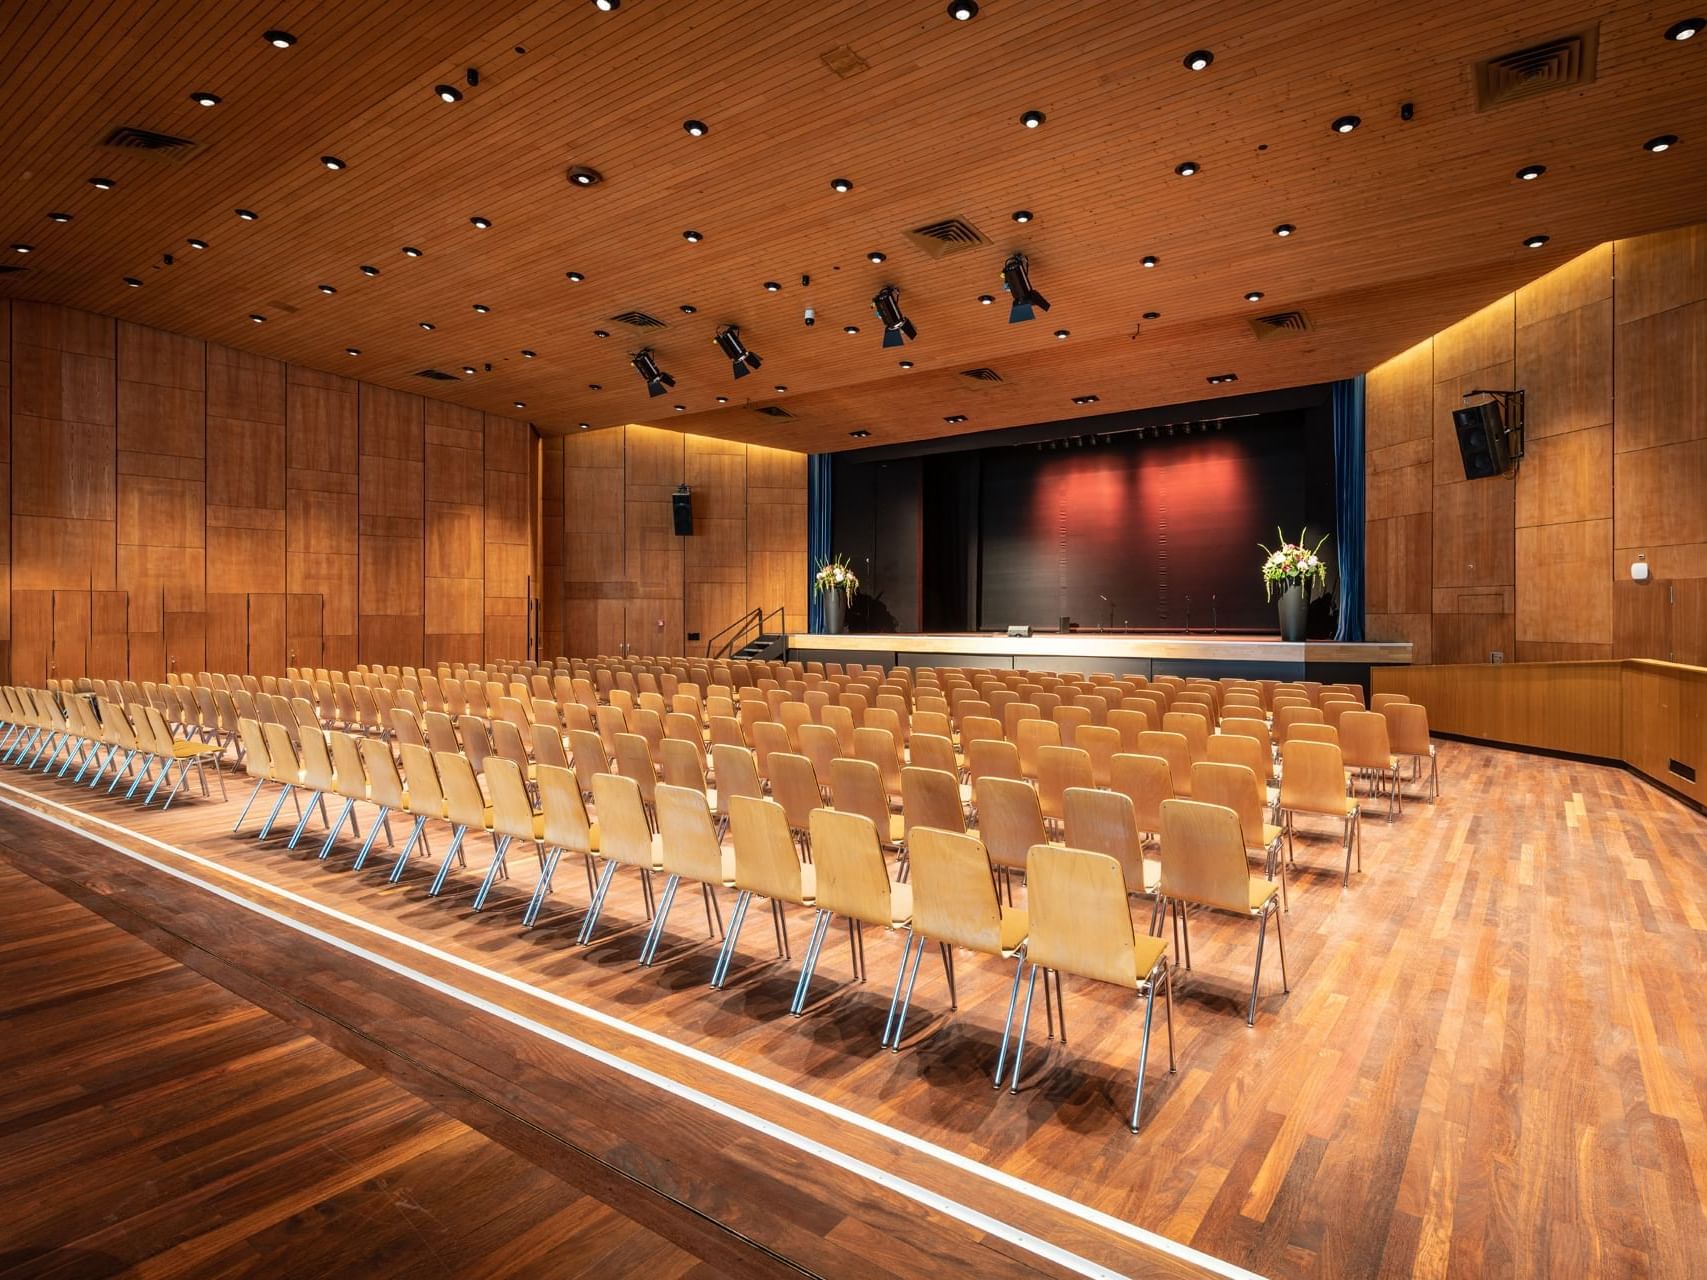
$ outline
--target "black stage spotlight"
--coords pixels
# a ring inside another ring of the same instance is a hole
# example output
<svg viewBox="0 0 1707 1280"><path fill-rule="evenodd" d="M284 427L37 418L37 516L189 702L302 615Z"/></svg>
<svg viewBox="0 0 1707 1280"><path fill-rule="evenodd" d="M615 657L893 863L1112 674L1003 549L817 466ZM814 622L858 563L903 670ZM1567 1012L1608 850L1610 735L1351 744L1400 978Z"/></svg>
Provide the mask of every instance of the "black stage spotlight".
<svg viewBox="0 0 1707 1280"><path fill-rule="evenodd" d="M731 360L733 368L733 376L737 379L747 376L750 371L760 368L763 362L758 355L747 350L741 340L738 326L728 325L718 331L713 340L726 357Z"/></svg>
<svg viewBox="0 0 1707 1280"><path fill-rule="evenodd" d="M873 299L874 311L884 327L882 346L886 348L902 346L906 340L915 339L917 335L915 326L903 313L900 307L898 286L885 285Z"/></svg>
<svg viewBox="0 0 1707 1280"><path fill-rule="evenodd" d="M656 397L664 394L666 388L676 386L676 380L670 375L659 368L651 349L647 348L635 354L632 358L633 367L639 372L647 384L649 397Z"/></svg>
<svg viewBox="0 0 1707 1280"><path fill-rule="evenodd" d="M1017 253L1008 258L1001 271L1005 287L1011 296L1009 324L1035 319L1035 309L1050 310L1050 304L1029 281L1027 257Z"/></svg>

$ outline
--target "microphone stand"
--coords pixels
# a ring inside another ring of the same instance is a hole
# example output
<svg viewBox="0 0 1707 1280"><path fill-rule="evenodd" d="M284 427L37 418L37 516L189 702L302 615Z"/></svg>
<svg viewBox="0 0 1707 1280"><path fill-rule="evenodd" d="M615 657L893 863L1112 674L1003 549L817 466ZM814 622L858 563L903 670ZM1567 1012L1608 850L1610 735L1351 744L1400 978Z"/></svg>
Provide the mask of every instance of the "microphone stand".
<svg viewBox="0 0 1707 1280"><path fill-rule="evenodd" d="M1189 634L1192 630L1191 623L1191 596L1188 594L1184 596L1185 612L1185 620L1184 627L1185 633Z"/></svg>

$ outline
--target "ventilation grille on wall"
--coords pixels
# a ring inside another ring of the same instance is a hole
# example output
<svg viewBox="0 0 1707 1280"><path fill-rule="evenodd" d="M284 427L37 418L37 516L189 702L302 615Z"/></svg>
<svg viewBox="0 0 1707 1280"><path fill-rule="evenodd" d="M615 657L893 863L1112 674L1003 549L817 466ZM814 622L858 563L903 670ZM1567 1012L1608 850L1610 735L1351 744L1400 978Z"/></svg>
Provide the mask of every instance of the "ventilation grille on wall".
<svg viewBox="0 0 1707 1280"><path fill-rule="evenodd" d="M906 238L934 259L987 245L991 242L964 219L959 217L948 217L931 222L905 232Z"/></svg>
<svg viewBox="0 0 1707 1280"><path fill-rule="evenodd" d="M778 405L755 406L755 412L776 419L793 420L795 416L783 407Z"/></svg>
<svg viewBox="0 0 1707 1280"><path fill-rule="evenodd" d="M135 127L119 127L104 139L103 145L118 148L163 152L179 152L196 147L193 140Z"/></svg>
<svg viewBox="0 0 1707 1280"><path fill-rule="evenodd" d="M646 313L635 310L630 310L609 317L612 321L640 328L661 328L666 327L665 322Z"/></svg>
<svg viewBox="0 0 1707 1280"><path fill-rule="evenodd" d="M993 369L986 367L981 367L961 371L961 376L988 383L1000 383L1004 380L1001 375Z"/></svg>
<svg viewBox="0 0 1707 1280"><path fill-rule="evenodd" d="M1485 112L1512 102L1593 82L1596 77L1598 30L1597 24L1581 32L1559 37L1534 46L1484 60L1475 66L1477 110Z"/></svg>
<svg viewBox="0 0 1707 1280"><path fill-rule="evenodd" d="M870 65L851 46L843 45L832 49L820 55L823 63L837 76L846 79L865 71Z"/></svg>
<svg viewBox="0 0 1707 1280"><path fill-rule="evenodd" d="M1295 336L1311 331L1312 327L1306 315L1298 309L1250 319L1248 322L1256 337L1261 340Z"/></svg>
<svg viewBox="0 0 1707 1280"><path fill-rule="evenodd" d="M415 376L434 380L449 381L459 380L456 375L441 370L429 368L417 372Z"/></svg>

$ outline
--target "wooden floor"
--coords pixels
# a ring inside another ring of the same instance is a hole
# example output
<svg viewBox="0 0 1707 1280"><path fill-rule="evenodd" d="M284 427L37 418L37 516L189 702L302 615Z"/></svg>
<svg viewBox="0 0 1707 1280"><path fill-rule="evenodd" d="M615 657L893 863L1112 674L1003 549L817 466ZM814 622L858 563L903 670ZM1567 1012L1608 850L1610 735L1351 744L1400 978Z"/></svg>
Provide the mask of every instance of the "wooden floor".
<svg viewBox="0 0 1707 1280"><path fill-rule="evenodd" d="M153 1276L481 1276L646 1274L663 1278L720 1274L632 1220L571 1188L523 1158L20 872L0 863L0 1077L0 1276L93 1278L134 1270Z"/></svg>
<svg viewBox="0 0 1707 1280"><path fill-rule="evenodd" d="M228 968L220 981L262 983L312 1011L316 1035L425 1091L440 1089L468 1121L706 1257L725 1235L774 1263L838 1275L856 1255L865 1274L1073 1273L1085 1259L1118 1272L1194 1273L1198 1263L1154 1251L1127 1223L1265 1275L1697 1275L1707 1252L1707 1044L1697 991L1707 957L1707 819L1618 769L1443 742L1439 803L1412 802L1395 824L1367 819L1361 873L1343 890L1334 836L1301 840L1285 939L1292 993L1283 996L1272 944L1255 1029L1242 1020L1255 931L1238 921L1194 918L1194 972L1181 984L1175 1019L1179 1073L1169 1076L1158 1022L1139 1137L1124 1129L1139 1029L1130 1000L1068 981L1067 1045L1048 1044L1035 1023L1018 1097L988 1085L1012 968L960 960L960 1008L951 1014L935 958L927 959L901 1054L876 1048L901 942L867 931L868 985L849 983L846 933L832 930L806 1017L786 1016L797 964L776 959L768 921L751 917L727 991L705 987L714 952L697 899L683 894L655 969L636 966L643 912L636 879L621 875L592 948L573 946L587 889L570 865L538 929L518 924L533 868L526 857L481 914L469 910L485 847L437 900L425 895L430 863L388 888L381 858L354 876L348 839L328 859L228 834L238 807L194 799L164 816L56 782L0 769L0 801L74 806L84 829L159 864L154 867L0 807L0 856L47 882L102 895ZM1052 1257L1015 1245L952 1206L1018 1225L1065 1251ZM349 945L309 937L173 876L191 875ZM809 917L790 915L794 955L803 949ZM920 1187L952 1203L920 1204Z"/></svg>

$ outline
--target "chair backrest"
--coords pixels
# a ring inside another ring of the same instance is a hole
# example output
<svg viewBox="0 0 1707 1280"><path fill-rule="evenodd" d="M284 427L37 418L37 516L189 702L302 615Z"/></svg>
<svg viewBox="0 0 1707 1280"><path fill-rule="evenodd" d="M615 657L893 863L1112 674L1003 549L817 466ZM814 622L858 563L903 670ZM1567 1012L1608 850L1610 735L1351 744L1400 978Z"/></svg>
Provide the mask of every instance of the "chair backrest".
<svg viewBox="0 0 1707 1280"><path fill-rule="evenodd" d="M657 787L655 804L660 838L660 860L666 871L697 882L720 886L726 879L724 853L716 835L713 819L703 791L664 783Z"/></svg>
<svg viewBox="0 0 1707 1280"><path fill-rule="evenodd" d="M1168 762L1172 775L1173 788L1176 795L1190 796L1190 767L1192 762L1187 741L1183 735L1165 731L1148 731L1140 737L1140 753L1157 756Z"/></svg>
<svg viewBox="0 0 1707 1280"><path fill-rule="evenodd" d="M913 927L922 937L992 955L1004 954L1001 906L997 898L989 855L977 835L919 826L909 836L909 878L913 894ZM1020 937L1009 938L1010 945L1017 946Z"/></svg>
<svg viewBox="0 0 1707 1280"><path fill-rule="evenodd" d="M1233 810L1237 816L1245 845L1252 848L1262 848L1265 823L1265 791L1255 771L1244 764L1207 761L1193 764L1193 799L1206 804L1220 805Z"/></svg>
<svg viewBox="0 0 1707 1280"><path fill-rule="evenodd" d="M653 838L646 814L640 786L634 779L602 771L593 778L594 803L599 825L599 852L601 856L624 864L645 868L653 867Z"/></svg>
<svg viewBox="0 0 1707 1280"><path fill-rule="evenodd" d="M1173 799L1162 805L1161 893L1167 897L1249 915L1251 910L1249 869L1238 815L1228 807L1191 800Z"/></svg>
<svg viewBox="0 0 1707 1280"><path fill-rule="evenodd" d="M656 770L645 738L635 733L622 733L615 736L616 755L615 768L618 774L635 782L645 803L651 804L656 783Z"/></svg>
<svg viewBox="0 0 1707 1280"><path fill-rule="evenodd" d="M801 866L784 810L774 802L749 796L734 796L729 799L729 812L735 859L735 881L739 888L780 902L800 904L803 896Z"/></svg>
<svg viewBox="0 0 1707 1280"><path fill-rule="evenodd" d="M534 840L534 814L522 771L515 762L495 753L487 759L484 773L492 811L492 828L495 832L519 839Z"/></svg>
<svg viewBox="0 0 1707 1280"><path fill-rule="evenodd" d="M1151 719L1145 711L1127 708L1117 708L1109 711L1107 718L1108 726L1119 732L1122 752L1134 753L1138 750L1139 735L1151 728Z"/></svg>
<svg viewBox="0 0 1707 1280"><path fill-rule="evenodd" d="M1203 716L1194 712L1174 710L1163 716L1162 725L1163 732L1176 733L1185 739L1189 758L1195 762L1206 758L1210 721Z"/></svg>
<svg viewBox="0 0 1707 1280"><path fill-rule="evenodd" d="M1372 694L1370 701L1370 709L1374 711L1380 711L1387 706L1407 703L1411 701L1407 694L1390 692Z"/></svg>
<svg viewBox="0 0 1707 1280"><path fill-rule="evenodd" d="M862 814L822 808L812 811L810 831L815 872L817 907L858 921L887 926L894 922L892 884L874 823Z"/></svg>
<svg viewBox="0 0 1707 1280"><path fill-rule="evenodd" d="M914 716L915 727L910 746L910 764L926 768L941 770L958 775L959 766L952 740L948 737L919 731L918 724L920 717Z"/></svg>
<svg viewBox="0 0 1707 1280"><path fill-rule="evenodd" d="M969 779L975 792L982 778L993 777L1018 779L1022 777L1018 747L1002 739L975 739L967 749L967 766Z"/></svg>
<svg viewBox="0 0 1707 1280"><path fill-rule="evenodd" d="M910 719L910 741L921 735L930 735L952 740L952 723L948 714L944 711L919 710L914 712Z"/></svg>
<svg viewBox="0 0 1707 1280"><path fill-rule="evenodd" d="M764 791L753 754L749 748L717 744L712 747L712 760L715 777L719 813L729 814L728 800L734 796L741 795L762 798Z"/></svg>
<svg viewBox="0 0 1707 1280"><path fill-rule="evenodd" d="M470 759L459 752L434 752L434 762L444 795L448 820L457 826L470 826L483 829L488 825L485 798Z"/></svg>
<svg viewBox="0 0 1707 1280"><path fill-rule="evenodd" d="M823 806L822 791L811 761L806 756L784 751L775 751L770 758L772 797L783 807L791 828L799 832L808 832L812 811Z"/></svg>
<svg viewBox="0 0 1707 1280"><path fill-rule="evenodd" d="M584 797L591 795L593 775L610 769L610 759L603 739L596 731L575 729L569 732L569 749L572 766Z"/></svg>
<svg viewBox="0 0 1707 1280"><path fill-rule="evenodd" d="M1263 745L1251 736L1234 733L1216 733L1209 738L1208 762L1241 765L1249 769L1259 784L1259 797L1262 793L1260 786L1268 777L1271 772L1271 761ZM1195 773L1192 793L1196 795Z"/></svg>
<svg viewBox="0 0 1707 1280"><path fill-rule="evenodd" d="M1064 817L1065 792L1070 788L1079 787L1089 788L1095 785L1088 753L1078 748L1047 744L1037 750L1037 787L1040 806L1045 818L1058 820Z"/></svg>
<svg viewBox="0 0 1707 1280"><path fill-rule="evenodd" d="M305 725L300 732L299 757L303 773L303 784L314 791L332 791L335 787L335 778L325 736L318 728L310 728Z"/></svg>
<svg viewBox="0 0 1707 1280"><path fill-rule="evenodd" d="M279 781L273 770L273 766L265 735L259 722L249 716L238 720L238 736L244 751L244 765L248 776L257 780ZM101 698L98 702L102 718L103 738L109 742L117 740L109 736L113 725L114 712L107 700Z"/></svg>
<svg viewBox="0 0 1707 1280"><path fill-rule="evenodd" d="M1165 758L1139 753L1121 753L1111 764L1111 788L1128 796L1133 803L1136 822L1140 831L1155 833L1160 831L1161 802L1174 797L1173 768Z"/></svg>
<svg viewBox="0 0 1707 1280"><path fill-rule="evenodd" d="M1009 736L1018 749L1021 773L1024 777L1036 779L1037 775L1039 750L1045 746L1061 746L1060 728L1054 721L1033 717L1017 719Z"/></svg>
<svg viewBox="0 0 1707 1280"><path fill-rule="evenodd" d="M1124 749L1121 734L1117 728L1093 723L1080 727L1076 735L1076 745L1086 753L1090 760L1093 785L1100 787L1110 786L1113 757Z"/></svg>
<svg viewBox="0 0 1707 1280"><path fill-rule="evenodd" d="M1028 915L1027 960L1043 967L1135 989L1141 976L1136 973L1135 938L1120 865L1114 858L1092 851L1040 843L1029 849L1025 860Z"/></svg>
<svg viewBox="0 0 1707 1280"><path fill-rule="evenodd" d="M749 726L749 739L761 778L769 779L768 760L773 753L788 753L791 749L787 728L778 721L760 720Z"/></svg>
<svg viewBox="0 0 1707 1280"><path fill-rule="evenodd" d="M1340 742L1345 765L1352 768L1390 769L1393 762L1387 720L1380 712L1353 710L1345 713L1339 719Z"/></svg>
<svg viewBox="0 0 1707 1280"><path fill-rule="evenodd" d="M1259 716L1252 717L1228 716L1221 721L1220 730L1222 734L1248 737L1259 743L1265 756L1272 760L1273 748L1273 740L1266 721ZM1272 773L1272 766L1264 772L1265 777Z"/></svg>
<svg viewBox="0 0 1707 1280"><path fill-rule="evenodd" d="M414 814L440 818L446 817L448 806L432 750L423 744L405 743L400 749L402 767L409 798L409 811Z"/></svg>
<svg viewBox="0 0 1707 1280"><path fill-rule="evenodd" d="M553 722L536 721L530 734L535 762L539 765L548 764L567 768L569 763L565 748L561 728Z"/></svg>
<svg viewBox="0 0 1707 1280"><path fill-rule="evenodd" d="M1291 724L1288 729L1286 741L1306 741L1339 745L1340 740L1338 731L1332 724L1298 721Z"/></svg>
<svg viewBox="0 0 1707 1280"><path fill-rule="evenodd" d="M577 777L570 769L553 765L541 765L536 768L536 779L542 808L544 838L546 845L577 853L588 853L591 848L591 830Z"/></svg>
<svg viewBox="0 0 1707 1280"><path fill-rule="evenodd" d="M662 745L662 776L664 784L696 791L703 797L707 790L703 749L697 744L668 737ZM658 801L654 795L654 805Z"/></svg>
<svg viewBox="0 0 1707 1280"><path fill-rule="evenodd" d="M1281 746L1282 771L1279 802L1282 808L1339 815L1346 813L1346 781L1340 748L1332 743L1295 740Z"/></svg>
<svg viewBox="0 0 1707 1280"><path fill-rule="evenodd" d="M911 764L901 771L901 784L904 830L908 836L917 825L951 831L965 831L965 812L961 801L958 780L953 772Z"/></svg>
<svg viewBox="0 0 1707 1280"><path fill-rule="evenodd" d="M834 807L839 810L862 814L871 820L882 841L888 843L890 836L890 804L879 766L872 761L848 757L840 757L832 762L831 793Z"/></svg>
<svg viewBox="0 0 1707 1280"><path fill-rule="evenodd" d="M1091 712L1087 707L1072 704L1055 707L1050 716L1058 726L1061 745L1068 746L1076 746L1075 736L1077 729L1091 722Z"/></svg>
<svg viewBox="0 0 1707 1280"><path fill-rule="evenodd" d="M1291 726L1298 723L1325 724L1325 718L1320 709L1312 706L1289 703L1279 707L1274 713L1274 735L1283 744L1288 740Z"/></svg>
<svg viewBox="0 0 1707 1280"><path fill-rule="evenodd" d="M1074 848L1089 850L1113 857L1120 866L1128 895L1147 893L1154 878L1146 873L1142 838L1131 799L1122 792L1075 787L1066 790L1064 804L1065 815L1064 828L1065 843Z"/></svg>
<svg viewBox="0 0 1707 1280"><path fill-rule="evenodd" d="M1030 785L1021 780L986 776L975 785L980 832L991 860L999 866L1015 869L1024 868L1027 851L1032 845L1048 841L1037 793Z"/></svg>
<svg viewBox="0 0 1707 1280"><path fill-rule="evenodd" d="M368 782L369 798L374 804L393 809L404 808L404 787L390 746L381 739L364 737L359 744L361 760Z"/></svg>
<svg viewBox="0 0 1707 1280"><path fill-rule="evenodd" d="M866 726L855 730L853 754L855 758L868 760L878 765L886 791L891 797L899 797L901 758L898 738L888 729Z"/></svg>
<svg viewBox="0 0 1707 1280"><path fill-rule="evenodd" d="M1380 712L1387 720L1391 750L1396 754L1410 756L1427 756L1430 749L1430 736L1426 708L1419 703L1385 703Z"/></svg>
<svg viewBox="0 0 1707 1280"><path fill-rule="evenodd" d="M362 754L356 738L347 733L333 732L328 735L336 793L347 798L368 799L368 782Z"/></svg>

